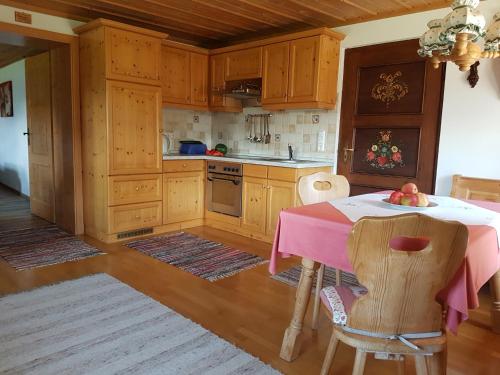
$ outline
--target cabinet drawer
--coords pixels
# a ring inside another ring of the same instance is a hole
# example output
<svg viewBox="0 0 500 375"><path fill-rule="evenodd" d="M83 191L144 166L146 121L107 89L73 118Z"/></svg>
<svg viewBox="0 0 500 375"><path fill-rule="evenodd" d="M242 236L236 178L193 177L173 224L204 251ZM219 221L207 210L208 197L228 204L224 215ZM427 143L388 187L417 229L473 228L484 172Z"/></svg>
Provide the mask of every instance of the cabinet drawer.
<svg viewBox="0 0 500 375"><path fill-rule="evenodd" d="M108 205L111 206L123 204L139 203L143 202L158 201L162 199L162 189L161 174L153 174L151 175L114 176L109 178L108 189Z"/></svg>
<svg viewBox="0 0 500 375"><path fill-rule="evenodd" d="M177 172L198 171L204 171L205 161L203 160L170 160L168 161L163 161L163 172Z"/></svg>
<svg viewBox="0 0 500 375"><path fill-rule="evenodd" d="M268 172L268 168L267 166L251 164L244 164L243 167L243 175L246 176L261 178L267 178Z"/></svg>
<svg viewBox="0 0 500 375"><path fill-rule="evenodd" d="M108 208L109 212L109 225L110 233L114 233L143 228L161 225L162 217L162 201L155 202L134 204L116 206Z"/></svg>

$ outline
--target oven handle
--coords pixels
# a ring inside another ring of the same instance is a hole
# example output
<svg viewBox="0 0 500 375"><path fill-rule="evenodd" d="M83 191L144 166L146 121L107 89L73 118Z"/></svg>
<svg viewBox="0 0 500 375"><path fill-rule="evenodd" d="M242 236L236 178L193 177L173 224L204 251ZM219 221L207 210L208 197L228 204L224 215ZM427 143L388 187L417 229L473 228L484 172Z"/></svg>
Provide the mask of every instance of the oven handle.
<svg viewBox="0 0 500 375"><path fill-rule="evenodd" d="M211 182L213 182L215 180L223 180L233 182L234 185L238 185L242 182L240 180L236 180L225 178L215 177L213 178L207 177L207 180Z"/></svg>

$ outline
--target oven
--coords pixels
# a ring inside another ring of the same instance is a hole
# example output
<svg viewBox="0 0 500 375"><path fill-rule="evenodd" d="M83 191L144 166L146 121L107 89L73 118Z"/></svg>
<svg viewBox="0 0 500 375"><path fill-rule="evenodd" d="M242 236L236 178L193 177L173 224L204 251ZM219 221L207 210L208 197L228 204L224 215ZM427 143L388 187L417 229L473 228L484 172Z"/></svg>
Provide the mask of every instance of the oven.
<svg viewBox="0 0 500 375"><path fill-rule="evenodd" d="M207 160L207 177L206 204L208 211L210 211L237 217L241 217L242 187L242 164L228 162Z"/></svg>

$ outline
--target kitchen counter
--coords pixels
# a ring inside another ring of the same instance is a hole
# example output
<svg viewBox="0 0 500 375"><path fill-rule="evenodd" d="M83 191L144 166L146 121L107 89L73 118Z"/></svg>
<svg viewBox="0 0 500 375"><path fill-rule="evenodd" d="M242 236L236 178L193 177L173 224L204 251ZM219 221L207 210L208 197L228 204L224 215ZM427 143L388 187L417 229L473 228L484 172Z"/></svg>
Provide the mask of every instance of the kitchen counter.
<svg viewBox="0 0 500 375"><path fill-rule="evenodd" d="M250 155L232 155L221 157L205 155L190 155L180 154L163 154L163 160L212 160L241 163L281 167L301 169L302 168L329 167L333 167L335 163L327 161L301 160L301 159L290 161L287 159Z"/></svg>

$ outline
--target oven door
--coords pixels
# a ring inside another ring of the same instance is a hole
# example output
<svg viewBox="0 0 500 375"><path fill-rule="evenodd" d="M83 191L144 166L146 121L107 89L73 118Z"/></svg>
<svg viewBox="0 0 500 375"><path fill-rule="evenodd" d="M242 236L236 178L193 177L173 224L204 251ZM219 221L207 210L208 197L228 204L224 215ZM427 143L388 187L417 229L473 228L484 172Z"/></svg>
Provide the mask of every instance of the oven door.
<svg viewBox="0 0 500 375"><path fill-rule="evenodd" d="M206 202L208 211L216 212L237 217L241 216L242 183L242 177L238 176L234 176L215 173L207 173L207 185Z"/></svg>

